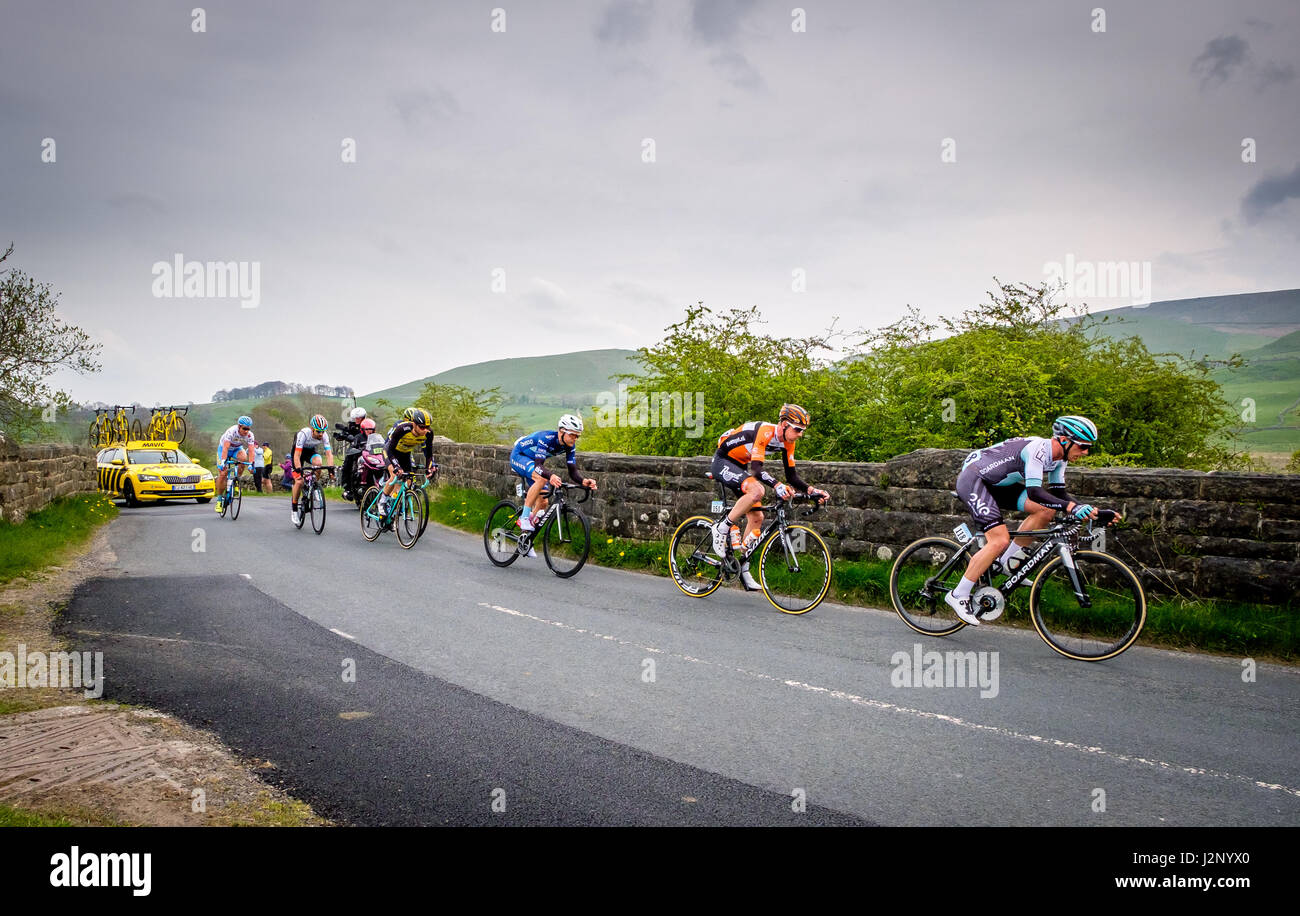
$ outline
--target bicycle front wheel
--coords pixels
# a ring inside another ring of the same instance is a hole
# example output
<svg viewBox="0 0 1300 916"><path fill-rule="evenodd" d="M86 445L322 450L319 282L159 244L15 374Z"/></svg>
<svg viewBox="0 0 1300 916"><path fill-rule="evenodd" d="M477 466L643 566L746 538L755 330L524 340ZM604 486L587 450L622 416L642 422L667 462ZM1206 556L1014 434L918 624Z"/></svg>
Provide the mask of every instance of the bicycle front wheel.
<svg viewBox="0 0 1300 916"><path fill-rule="evenodd" d="M1034 581L1029 598L1032 621L1040 636L1059 654L1075 660L1098 661L1114 657L1127 649L1137 640L1146 619L1146 598L1138 578L1128 566L1113 556L1090 550L1073 551L1074 568L1081 594L1076 594L1069 568L1059 555L1046 563Z"/></svg>
<svg viewBox="0 0 1300 916"><path fill-rule="evenodd" d="M702 516L696 516L687 519L678 526L669 544L669 565L673 580L684 593L693 597L705 597L716 591L723 581L722 560L713 553L712 528L715 520Z"/></svg>
<svg viewBox="0 0 1300 916"><path fill-rule="evenodd" d="M504 500L497 503L490 512L484 531L484 540L485 550L490 561L496 566L507 567L519 557L518 548L520 535L517 522L522 508L509 500Z"/></svg>
<svg viewBox="0 0 1300 916"><path fill-rule="evenodd" d="M325 526L326 506L323 489L318 486L313 486L310 493L308 508L311 515L312 527L317 535L322 533Z"/></svg>
<svg viewBox="0 0 1300 916"><path fill-rule="evenodd" d="M383 531L382 520L378 511L380 492L377 487L372 486L367 489L360 500L360 522L363 535L367 541L375 541Z"/></svg>
<svg viewBox="0 0 1300 916"><path fill-rule="evenodd" d="M889 585L891 600L895 610L907 625L922 635L943 636L956 632L966 626L944 599L958 584L966 568L965 553L955 541L940 537L929 537L913 542L899 554L891 570Z"/></svg>
<svg viewBox="0 0 1300 916"><path fill-rule="evenodd" d="M172 425L172 434L175 440L179 445L185 441L187 431L185 418L178 415L175 419Z"/></svg>
<svg viewBox="0 0 1300 916"><path fill-rule="evenodd" d="M762 547L758 560L759 580L769 601L784 613L795 615L804 614L816 607L825 598L831 582L832 568L829 548L815 531L805 525L787 525L785 532L777 531Z"/></svg>
<svg viewBox="0 0 1300 916"><path fill-rule="evenodd" d="M230 516L232 521L238 518L242 502L242 489L236 484L233 489L233 493L230 499Z"/></svg>
<svg viewBox="0 0 1300 916"><path fill-rule="evenodd" d="M426 530L430 514L430 502L428 494L422 489L418 488L412 491L419 504L420 520L419 535L422 536Z"/></svg>
<svg viewBox="0 0 1300 916"><path fill-rule="evenodd" d="M403 549L410 549L420 537L421 527L421 511L418 499L410 489L402 493L397 504L393 510L393 523L398 542Z"/></svg>
<svg viewBox="0 0 1300 916"><path fill-rule="evenodd" d="M542 533L543 553L547 564L555 575L562 578L569 578L576 574L586 562L590 551L590 523L584 514L574 507L567 504L548 521Z"/></svg>

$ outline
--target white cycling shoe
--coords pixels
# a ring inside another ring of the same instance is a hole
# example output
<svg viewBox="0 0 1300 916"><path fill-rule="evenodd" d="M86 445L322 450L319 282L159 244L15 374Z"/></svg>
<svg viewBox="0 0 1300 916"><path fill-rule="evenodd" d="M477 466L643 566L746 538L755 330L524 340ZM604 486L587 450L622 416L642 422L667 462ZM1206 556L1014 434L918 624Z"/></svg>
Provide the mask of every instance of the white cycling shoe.
<svg viewBox="0 0 1300 916"><path fill-rule="evenodd" d="M712 531L713 549L717 556L725 558L730 535L731 522L725 517L712 526Z"/></svg>
<svg viewBox="0 0 1300 916"><path fill-rule="evenodd" d="M980 626L980 620L970 609L968 598L955 598L950 591L944 598L945 602L953 609L961 620L971 626Z"/></svg>

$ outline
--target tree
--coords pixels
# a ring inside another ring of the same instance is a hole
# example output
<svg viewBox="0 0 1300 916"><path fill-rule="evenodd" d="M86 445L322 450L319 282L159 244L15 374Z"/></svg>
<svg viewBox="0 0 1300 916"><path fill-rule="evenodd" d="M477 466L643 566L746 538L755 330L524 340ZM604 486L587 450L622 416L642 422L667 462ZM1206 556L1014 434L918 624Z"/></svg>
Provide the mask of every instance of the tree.
<svg viewBox="0 0 1300 916"><path fill-rule="evenodd" d="M89 335L77 327L63 322L56 314L58 296L48 283L40 283L16 268L0 269L0 424L18 434L34 427L43 410L66 408L70 402L68 394L52 388L45 380L62 368L81 373L97 372L101 367L95 358L101 348L101 344L91 342ZM0 265L13 253L11 244L0 258Z"/></svg>
<svg viewBox="0 0 1300 916"><path fill-rule="evenodd" d="M426 382L411 406L423 408L430 412L433 432L458 442L485 443L505 442L515 421L514 417L497 417L497 410L507 402L498 388L474 390L461 386ZM402 408L385 399L377 399L376 404L379 410L371 415L377 418L377 425L386 428L387 424L398 421Z"/></svg>

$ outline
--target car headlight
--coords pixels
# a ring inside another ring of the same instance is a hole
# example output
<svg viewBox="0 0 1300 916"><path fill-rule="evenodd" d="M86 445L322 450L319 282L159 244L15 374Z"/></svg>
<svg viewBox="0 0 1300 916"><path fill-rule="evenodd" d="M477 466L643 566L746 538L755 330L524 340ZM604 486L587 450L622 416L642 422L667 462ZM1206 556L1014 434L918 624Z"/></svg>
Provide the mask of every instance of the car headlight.
<svg viewBox="0 0 1300 916"><path fill-rule="evenodd" d="M205 482L214 480L214 476L210 473L204 473L201 477L201 481Z"/></svg>
<svg viewBox="0 0 1300 916"><path fill-rule="evenodd" d="M138 480L142 482L156 482L160 480L159 475L143 474L138 474Z"/></svg>

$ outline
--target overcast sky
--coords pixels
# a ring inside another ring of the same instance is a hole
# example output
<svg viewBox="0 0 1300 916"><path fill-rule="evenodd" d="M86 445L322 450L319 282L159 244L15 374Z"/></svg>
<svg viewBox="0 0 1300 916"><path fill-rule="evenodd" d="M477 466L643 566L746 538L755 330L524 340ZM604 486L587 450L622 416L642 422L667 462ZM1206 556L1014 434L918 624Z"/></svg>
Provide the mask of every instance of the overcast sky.
<svg viewBox="0 0 1300 916"><path fill-rule="evenodd" d="M10 262L61 292L61 314L104 344L101 374L57 378L80 401L205 402L216 389L273 380L352 385L360 394L482 359L650 344L697 299L717 308L759 305L775 333L816 332L838 315L842 325L881 327L913 305L934 316L983 299L993 280L1038 282L1048 261L1150 262L1152 300L1300 287L1300 5L1291 0L1200 2L925 2L710 0L203 3L205 31L196 33L192 2L0 2L0 245L15 244ZM156 298L154 264L185 260L256 262L260 287L255 309L234 298ZM1086 296L1096 310L1132 304L1129 298ZM1255 140L1255 163L1243 162L1243 139ZM345 138L355 141L355 162L345 162Z"/></svg>

